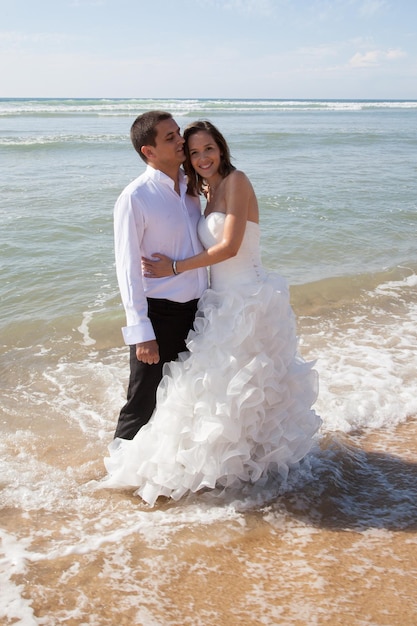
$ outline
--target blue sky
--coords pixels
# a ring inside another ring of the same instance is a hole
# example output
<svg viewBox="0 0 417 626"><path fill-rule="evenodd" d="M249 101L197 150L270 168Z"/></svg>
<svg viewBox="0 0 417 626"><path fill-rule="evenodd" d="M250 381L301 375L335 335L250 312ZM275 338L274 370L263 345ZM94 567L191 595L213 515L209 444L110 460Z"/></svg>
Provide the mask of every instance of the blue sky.
<svg viewBox="0 0 417 626"><path fill-rule="evenodd" d="M58 0L0 0L0 97L80 97L275 98L340 98L417 99L417 0Z"/></svg>

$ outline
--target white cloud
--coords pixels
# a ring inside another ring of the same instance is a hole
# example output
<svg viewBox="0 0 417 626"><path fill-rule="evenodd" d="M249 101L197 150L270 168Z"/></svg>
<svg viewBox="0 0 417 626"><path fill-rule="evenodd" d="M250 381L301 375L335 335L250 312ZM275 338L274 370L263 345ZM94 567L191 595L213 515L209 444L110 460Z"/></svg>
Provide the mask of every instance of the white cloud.
<svg viewBox="0 0 417 626"><path fill-rule="evenodd" d="M352 67L367 67L376 66L379 61L379 51L369 51L365 53L358 52L350 59L349 64Z"/></svg>
<svg viewBox="0 0 417 626"><path fill-rule="evenodd" d="M359 13L364 16L372 16L379 12L387 6L387 2L384 0L364 0L361 5L359 9Z"/></svg>
<svg viewBox="0 0 417 626"><path fill-rule="evenodd" d="M399 49L391 49L387 51L377 50L368 51L364 53L358 52L349 60L349 66L354 68L373 67L377 67L384 63L384 61L390 61L399 59L407 56L405 52Z"/></svg>
<svg viewBox="0 0 417 626"><path fill-rule="evenodd" d="M217 8L235 12L242 14L253 14L263 16L271 16L275 11L276 7L273 0L199 0L199 4L204 5L209 5L213 8Z"/></svg>
<svg viewBox="0 0 417 626"><path fill-rule="evenodd" d="M393 49L386 52L386 58L389 60L395 60L401 58L407 57L407 53L400 49Z"/></svg>
<svg viewBox="0 0 417 626"><path fill-rule="evenodd" d="M72 0L69 4L70 7L76 7L95 6L104 6L105 4L104 0Z"/></svg>
<svg viewBox="0 0 417 626"><path fill-rule="evenodd" d="M45 44L61 44L65 41L73 40L74 38L64 33L44 33L38 32L26 33L15 31L4 31L0 33L0 46L4 45L10 48L25 47L30 47L34 45Z"/></svg>
<svg viewBox="0 0 417 626"><path fill-rule="evenodd" d="M299 48L296 52L299 55L304 55L311 58L316 60L323 59L330 57L335 57L339 53L340 45L339 43L335 44L323 44L318 46L304 47Z"/></svg>

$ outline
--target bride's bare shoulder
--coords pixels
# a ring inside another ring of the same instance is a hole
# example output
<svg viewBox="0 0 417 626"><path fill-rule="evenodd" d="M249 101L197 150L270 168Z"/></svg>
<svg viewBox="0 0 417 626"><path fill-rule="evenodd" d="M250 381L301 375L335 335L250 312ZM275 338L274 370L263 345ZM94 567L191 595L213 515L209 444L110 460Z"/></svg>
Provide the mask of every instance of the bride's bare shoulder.
<svg viewBox="0 0 417 626"><path fill-rule="evenodd" d="M248 186L252 186L250 181L246 174L242 171L236 169L227 176L225 180L227 186L243 185Z"/></svg>

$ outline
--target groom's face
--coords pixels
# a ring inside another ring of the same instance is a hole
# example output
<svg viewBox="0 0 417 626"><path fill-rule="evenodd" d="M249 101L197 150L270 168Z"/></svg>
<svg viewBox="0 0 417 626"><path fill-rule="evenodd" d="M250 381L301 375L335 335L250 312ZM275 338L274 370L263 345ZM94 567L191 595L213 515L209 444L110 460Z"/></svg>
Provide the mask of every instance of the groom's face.
<svg viewBox="0 0 417 626"><path fill-rule="evenodd" d="M164 171L167 168L178 167L185 161L184 144L184 140L180 133L180 129L175 120L171 118L159 122L156 127L156 133L155 146L145 146L147 151L146 155L150 164L157 169Z"/></svg>

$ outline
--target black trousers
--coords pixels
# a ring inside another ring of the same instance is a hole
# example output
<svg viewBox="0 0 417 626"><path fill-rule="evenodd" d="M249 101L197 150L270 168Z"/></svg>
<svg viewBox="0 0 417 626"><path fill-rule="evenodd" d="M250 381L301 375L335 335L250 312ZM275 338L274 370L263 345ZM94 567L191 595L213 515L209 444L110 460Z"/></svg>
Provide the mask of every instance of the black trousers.
<svg viewBox="0 0 417 626"><path fill-rule="evenodd" d="M127 394L127 402L121 409L114 437L132 440L140 428L148 422L155 408L156 402L156 391L162 377L162 370L164 363L175 360L179 353L186 350L185 340L193 324L197 308L198 300L194 300L184 303L177 303L169 300L148 298L148 315L151 321L159 347L160 360L158 364L148 365L137 360L136 353L136 345L130 346L130 376Z"/></svg>

